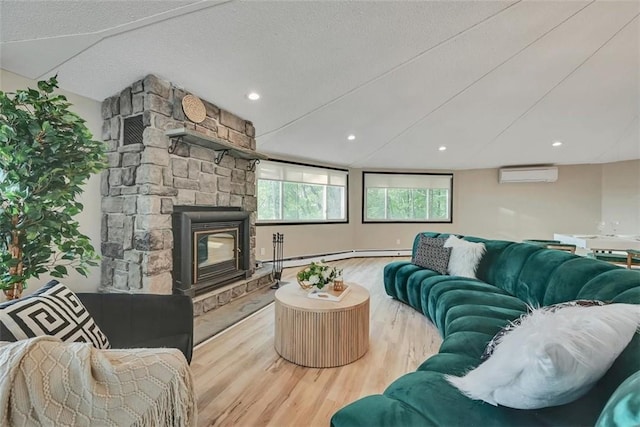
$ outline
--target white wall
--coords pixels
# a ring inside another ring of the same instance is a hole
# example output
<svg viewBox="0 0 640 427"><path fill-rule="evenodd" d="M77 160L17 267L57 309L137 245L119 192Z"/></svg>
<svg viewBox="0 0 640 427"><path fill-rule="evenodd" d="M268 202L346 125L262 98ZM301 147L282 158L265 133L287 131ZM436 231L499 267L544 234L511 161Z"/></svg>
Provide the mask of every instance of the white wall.
<svg viewBox="0 0 640 427"><path fill-rule="evenodd" d="M270 259L272 255L272 234L278 231L285 234L284 253L286 257L359 249L405 249L410 247L415 235L421 231L453 232L490 238L498 238L518 241L527 238L551 238L554 232L571 233L595 233L599 221L620 221L619 233L640 234L640 160L599 165L575 165L559 167L559 178L556 183L498 184L498 169L454 171L454 207L453 224L361 224L361 186L362 170L350 169L350 190L349 223L332 225L262 226L257 227L257 259ZM94 176L89 181L81 199L86 209L78 216L82 232L90 237L95 248L99 251L101 222L99 176ZM102 122L99 102L60 90L73 105L73 110L85 119L95 138L100 138ZM76 291L95 291L100 283L99 269L93 269L88 279L73 273L63 281ZM0 69L0 91L11 91L29 86L34 87L36 82ZM49 277L29 281L27 292L32 292ZM263 247L266 254L259 253Z"/></svg>
<svg viewBox="0 0 640 427"><path fill-rule="evenodd" d="M640 160L627 161L603 164L602 185L602 220L605 224L605 232L613 233L613 222L618 222L616 229L616 234L625 234L640 235Z"/></svg>
<svg viewBox="0 0 640 427"><path fill-rule="evenodd" d="M285 234L284 257L324 253L349 249L409 249L415 236L420 231L452 232L483 237L518 241L527 238L547 239L553 237L553 233L594 233L601 216L602 190L602 165L572 165L559 167L559 180L553 183L498 184L498 169L463 170L454 172L453 224L361 224L361 188L362 170L350 169L350 224L344 225L274 226L257 228L257 248L266 247L266 256L257 255L257 259L271 259L271 235L277 231Z"/></svg>
<svg viewBox="0 0 640 427"><path fill-rule="evenodd" d="M89 237L95 249L99 252L100 248L101 209L100 180L99 175L93 175L85 186L85 190L78 200L84 205L84 210L77 216L80 226L80 231ZM100 139L102 123L101 114L101 103L60 89L57 93L64 94L73 106L71 109L86 121L87 126L93 134L95 139ZM91 269L87 279L74 271L61 281L75 292L96 292L100 282L100 267ZM4 92L10 92L28 87L37 88L37 82L0 69L0 89ZM51 279L49 275L43 275L38 279L29 280L24 294L31 293Z"/></svg>

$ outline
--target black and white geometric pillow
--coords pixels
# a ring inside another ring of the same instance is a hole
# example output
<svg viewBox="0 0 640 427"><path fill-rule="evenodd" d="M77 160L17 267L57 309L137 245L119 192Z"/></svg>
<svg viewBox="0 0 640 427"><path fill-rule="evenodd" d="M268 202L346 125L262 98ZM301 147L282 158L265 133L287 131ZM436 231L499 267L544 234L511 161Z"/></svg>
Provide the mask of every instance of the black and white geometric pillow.
<svg viewBox="0 0 640 427"><path fill-rule="evenodd" d="M436 271L442 274L446 274L451 252L451 248L443 248L446 239L442 238L434 238L421 235L412 258L412 263L421 267Z"/></svg>
<svg viewBox="0 0 640 427"><path fill-rule="evenodd" d="M85 342L92 343L94 347L101 349L110 348L108 339L96 324L87 310L74 293L61 283L53 280L39 290L32 294L20 299L0 304L0 320L3 339L6 334L15 340L25 339L43 335L59 337L63 342Z"/></svg>

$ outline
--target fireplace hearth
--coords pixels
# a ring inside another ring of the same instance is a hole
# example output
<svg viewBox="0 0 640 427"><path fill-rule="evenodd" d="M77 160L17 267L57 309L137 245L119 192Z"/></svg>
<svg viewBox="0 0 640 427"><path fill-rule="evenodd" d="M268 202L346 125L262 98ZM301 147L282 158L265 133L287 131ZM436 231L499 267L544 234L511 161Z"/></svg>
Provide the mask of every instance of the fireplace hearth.
<svg viewBox="0 0 640 427"><path fill-rule="evenodd" d="M187 206L175 206L172 218L174 244L173 259L173 292L193 296L199 295L221 287L230 282L249 278L251 274L250 265L249 212L231 208L210 208Z"/></svg>

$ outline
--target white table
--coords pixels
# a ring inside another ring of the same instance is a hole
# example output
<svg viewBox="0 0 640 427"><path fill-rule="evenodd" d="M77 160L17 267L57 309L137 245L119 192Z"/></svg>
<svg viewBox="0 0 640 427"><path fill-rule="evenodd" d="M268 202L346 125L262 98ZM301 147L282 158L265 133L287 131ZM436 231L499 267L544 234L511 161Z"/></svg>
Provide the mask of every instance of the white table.
<svg viewBox="0 0 640 427"><path fill-rule="evenodd" d="M640 236L624 236L618 235L614 236L600 235L580 235L558 234L554 234L554 239L566 244L573 244L579 247L592 250L597 249L618 250L622 251L630 249L640 250Z"/></svg>

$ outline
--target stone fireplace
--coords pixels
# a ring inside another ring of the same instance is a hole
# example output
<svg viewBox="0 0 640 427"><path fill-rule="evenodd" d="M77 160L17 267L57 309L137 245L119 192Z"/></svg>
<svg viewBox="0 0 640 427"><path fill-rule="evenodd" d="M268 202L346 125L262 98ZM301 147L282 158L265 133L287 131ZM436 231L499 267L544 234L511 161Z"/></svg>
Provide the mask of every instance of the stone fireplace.
<svg viewBox="0 0 640 427"><path fill-rule="evenodd" d="M255 131L251 123L202 99L207 116L197 124L185 117L182 104L187 91L153 75L149 75L102 102L103 129L102 136L107 146L108 170L102 174L102 268L101 291L169 294L174 292L192 295L238 280L247 279L255 272L255 253L256 187L254 171ZM219 229L211 228L215 215L221 216ZM188 233L182 228L185 222L190 222ZM183 235L188 235L190 242L183 241ZM238 221L240 226L229 226Z"/></svg>
<svg viewBox="0 0 640 427"><path fill-rule="evenodd" d="M235 280L247 279L250 275L250 262L249 213L238 209L220 208L174 207L173 222L174 246L173 259L174 293L186 294L192 296L199 295L222 286Z"/></svg>

